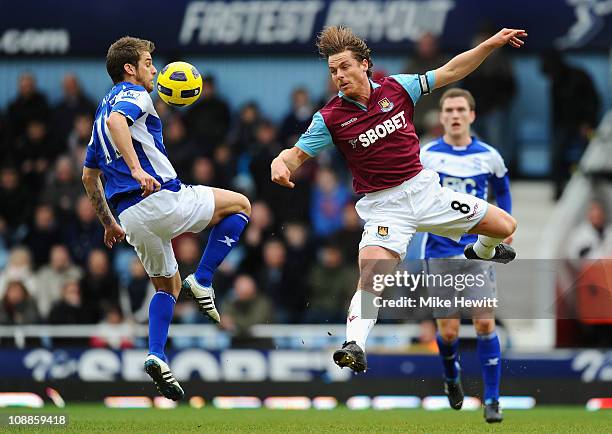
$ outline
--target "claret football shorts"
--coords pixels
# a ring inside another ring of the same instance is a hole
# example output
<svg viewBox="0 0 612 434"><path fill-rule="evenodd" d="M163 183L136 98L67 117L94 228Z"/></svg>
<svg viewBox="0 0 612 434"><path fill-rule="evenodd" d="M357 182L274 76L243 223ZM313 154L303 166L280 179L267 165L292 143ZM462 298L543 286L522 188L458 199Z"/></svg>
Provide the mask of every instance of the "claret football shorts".
<svg viewBox="0 0 612 434"><path fill-rule="evenodd" d="M458 241L466 233L479 223L486 214L488 203L472 195L456 192L449 188L441 186L438 174L425 168L416 176L395 187L367 194L356 203L356 211L365 222L364 231L358 249L368 246L380 246L397 253L403 261L409 241L415 232L429 232Z"/></svg>

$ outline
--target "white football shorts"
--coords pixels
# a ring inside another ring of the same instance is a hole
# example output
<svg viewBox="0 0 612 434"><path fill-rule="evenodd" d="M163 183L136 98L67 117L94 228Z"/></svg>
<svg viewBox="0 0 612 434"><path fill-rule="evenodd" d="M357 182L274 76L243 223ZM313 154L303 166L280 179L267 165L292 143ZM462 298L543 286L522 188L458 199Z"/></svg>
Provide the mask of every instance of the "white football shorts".
<svg viewBox="0 0 612 434"><path fill-rule="evenodd" d="M205 229L213 217L215 206L213 191L210 187L198 185L183 185L178 192L167 190L162 190L147 197L138 203L124 210L119 216L121 224L126 233L126 239L135 249L146 271L150 277L172 277L178 270L178 265L174 255L171 240L178 235L188 232L198 233Z"/></svg>
<svg viewBox="0 0 612 434"><path fill-rule="evenodd" d="M488 207L488 202L469 194L459 193L449 188L441 186L438 174L433 170L423 169L418 175L397 186L367 194L356 203L356 211L365 223L359 249L368 246L380 246L397 253L403 261L407 247L414 232L429 232L458 241L466 233L479 223L485 215Z"/></svg>

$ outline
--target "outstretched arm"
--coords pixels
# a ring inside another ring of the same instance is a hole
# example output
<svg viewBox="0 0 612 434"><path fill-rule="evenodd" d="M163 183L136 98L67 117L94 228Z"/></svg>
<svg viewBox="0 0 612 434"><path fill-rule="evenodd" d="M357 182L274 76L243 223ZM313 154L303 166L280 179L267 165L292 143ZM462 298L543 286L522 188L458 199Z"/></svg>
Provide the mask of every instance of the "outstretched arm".
<svg viewBox="0 0 612 434"><path fill-rule="evenodd" d="M280 185L291 188L294 188L295 184L290 181L290 175L307 160L311 157L299 148L295 146L294 147L281 151L279 155L271 162L271 177L272 181Z"/></svg>
<svg viewBox="0 0 612 434"><path fill-rule="evenodd" d="M435 82L434 89L442 87L460 80L464 78L478 67L486 58L490 54L496 49L508 44L515 48L520 48L525 42L519 38L523 38L527 36L526 30L507 29L504 28L496 34L472 49L462 53L456 56L443 66L435 70Z"/></svg>
<svg viewBox="0 0 612 434"><path fill-rule="evenodd" d="M114 244L122 241L125 237L125 233L121 227L116 221L109 208L105 198L104 191L100 178L101 170L84 167L82 179L88 197L97 215L105 230L104 241L109 248L112 248Z"/></svg>

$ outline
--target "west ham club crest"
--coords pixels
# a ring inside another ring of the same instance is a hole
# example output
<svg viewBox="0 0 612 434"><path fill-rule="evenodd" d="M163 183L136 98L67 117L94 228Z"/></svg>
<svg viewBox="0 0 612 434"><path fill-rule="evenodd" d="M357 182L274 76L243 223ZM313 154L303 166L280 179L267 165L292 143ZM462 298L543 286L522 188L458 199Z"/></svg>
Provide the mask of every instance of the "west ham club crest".
<svg viewBox="0 0 612 434"><path fill-rule="evenodd" d="M379 106L381 107L381 111L383 112L387 112L393 109L394 105L394 104L387 99L386 97L379 101L378 102Z"/></svg>

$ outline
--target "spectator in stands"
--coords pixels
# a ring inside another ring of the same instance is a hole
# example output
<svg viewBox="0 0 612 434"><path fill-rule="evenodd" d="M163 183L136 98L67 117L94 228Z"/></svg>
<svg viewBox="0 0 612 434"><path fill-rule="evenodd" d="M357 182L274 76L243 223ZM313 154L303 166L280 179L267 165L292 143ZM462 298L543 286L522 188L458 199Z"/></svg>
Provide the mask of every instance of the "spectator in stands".
<svg viewBox="0 0 612 434"><path fill-rule="evenodd" d="M308 271L312 264L314 257L315 257L312 244L309 238L309 233L308 228L305 223L294 221L286 222L282 229L287 250L288 266L292 272L301 275L307 275Z"/></svg>
<svg viewBox="0 0 612 434"><path fill-rule="evenodd" d="M327 168L321 167L316 176L316 184L312 191L310 214L314 235L318 238L323 238L333 233L342 228L342 215L344 207L349 201L351 197L350 190L344 185L339 183L335 173Z"/></svg>
<svg viewBox="0 0 612 434"><path fill-rule="evenodd" d="M445 64L450 60L449 56L441 53L439 47L437 37L430 33L425 33L419 39L416 44L415 53L405 65L404 72L410 74L425 74L427 71L434 70ZM438 113L438 99L434 97L427 97L419 99L418 109L414 114L414 123L416 131L419 136L425 131L425 116L431 111Z"/></svg>
<svg viewBox="0 0 612 434"><path fill-rule="evenodd" d="M95 113L96 107L94 103L85 95L76 76L72 73L69 73L64 76L62 81L63 97L57 105L53 109L53 119L54 133L61 142L65 142L74 125L75 119L78 115L87 114L91 116Z"/></svg>
<svg viewBox="0 0 612 434"><path fill-rule="evenodd" d="M62 286L61 299L54 304L50 312L48 320L49 324L93 324L97 322L97 316L88 305L83 302L80 286L77 281L69 281Z"/></svg>
<svg viewBox="0 0 612 434"><path fill-rule="evenodd" d="M232 346L248 346L257 345L257 340L253 338L250 331L250 327L257 324L265 324L273 321L273 306L269 298L258 292L257 286L255 281L250 275L242 274L236 277L231 294L223 303L221 318L221 327L232 334Z"/></svg>
<svg viewBox="0 0 612 434"><path fill-rule="evenodd" d="M600 99L590 76L583 69L569 65L558 51L549 51L541 57L541 70L549 79L551 83L552 132L551 163L551 171L555 189L555 198L559 199L569 178L574 165L578 162L596 127L599 119Z"/></svg>
<svg viewBox="0 0 612 434"><path fill-rule="evenodd" d="M62 242L61 232L57 223L54 210L50 205L42 204L35 207L34 218L34 222L23 242L29 249L32 254L35 269L46 263L49 259L49 255L52 247L53 246Z"/></svg>
<svg viewBox="0 0 612 434"><path fill-rule="evenodd" d="M80 282L80 286L82 290L82 296L85 303L93 308L100 317L106 309L119 305L119 288L118 279L111 267L106 250L98 249L93 249L89 254L85 273Z"/></svg>
<svg viewBox="0 0 612 434"><path fill-rule="evenodd" d="M291 94L292 106L289 112L284 118L281 124L279 136L280 141L283 145L283 147L292 146L296 143L299 137L308 127L311 121L312 116L315 111L308 92L306 88L298 87Z"/></svg>
<svg viewBox="0 0 612 434"><path fill-rule="evenodd" d="M421 146L428 144L430 142L435 140L444 134L444 130L439 118L439 113L433 111L429 111L424 117L423 121L424 123L424 129L423 133L419 137L419 141Z"/></svg>
<svg viewBox="0 0 612 434"><path fill-rule="evenodd" d="M272 206L274 206L274 200L279 192L268 179L270 177L264 175L268 173L271 162L282 148L281 144L277 141L277 130L274 124L268 120L262 120L257 127L256 132L256 139L255 143L251 145L249 172L255 185L255 189L256 197L265 201Z"/></svg>
<svg viewBox="0 0 612 434"><path fill-rule="evenodd" d="M34 76L28 72L19 77L18 88L18 95L8 106L6 119L7 129L7 140L12 141L24 134L27 124L33 120L40 120L44 122L48 121L49 109L46 96L37 89L37 85Z"/></svg>
<svg viewBox="0 0 612 434"><path fill-rule="evenodd" d="M257 199L263 200L271 207L276 219L281 222L300 219L307 215L311 186L307 179L308 175L308 169L298 172L294 179L296 186L292 189L287 189L269 181L270 164L282 148L278 141L276 128L272 122L265 120L260 122L256 132L257 141L254 147L256 149L249 167L249 171L255 186L256 195ZM292 206L286 206L289 202Z"/></svg>
<svg viewBox="0 0 612 434"><path fill-rule="evenodd" d="M473 125L474 131L479 134L482 140L496 147L508 166L516 164L516 155L510 123L510 108L516 92L516 82L512 65L506 51L496 50L472 73L463 80L462 87L470 91L477 103L478 115ZM475 47L495 33L496 29L485 27L473 38L473 47Z"/></svg>
<svg viewBox="0 0 612 434"><path fill-rule="evenodd" d="M71 131L69 132L67 140L67 146L69 154L75 159L81 151L85 149L91 139L93 124L93 114L87 113L80 113L75 116Z"/></svg>
<svg viewBox="0 0 612 434"><path fill-rule="evenodd" d="M5 167L0 170L0 218L6 227L6 236L9 246L20 241L25 234L27 227L26 223L30 221L32 210L32 198L29 189L20 182L17 170L13 167Z"/></svg>
<svg viewBox="0 0 612 434"><path fill-rule="evenodd" d="M155 292L152 284L140 260L135 256L130 263L130 278L127 286L127 290L130 307L130 314L133 316L134 320L140 323L148 321L148 302Z"/></svg>
<svg viewBox="0 0 612 434"><path fill-rule="evenodd" d="M4 295L9 281L21 281L29 292L32 292L35 287L35 280L32 268L31 252L25 247L15 247L10 252L7 264L3 271L0 274L0 298Z"/></svg>
<svg viewBox="0 0 612 434"><path fill-rule="evenodd" d="M199 242L195 234L185 234L178 237L174 240L174 249L176 253L176 258L178 265L178 269L181 276L187 276L195 272L199 264L202 253L200 246L201 246L201 242Z"/></svg>
<svg viewBox="0 0 612 434"><path fill-rule="evenodd" d="M226 101L217 95L214 76L208 74L204 74L202 95L186 115L186 124L189 132L196 141L200 147L206 154L210 154L214 148L224 140L227 134L231 118L229 106Z"/></svg>
<svg viewBox="0 0 612 434"><path fill-rule="evenodd" d="M612 257L612 225L608 224L607 212L602 201L595 199L590 202L587 213L587 220L579 224L569 235L567 242L567 254L569 259L598 259L608 257Z"/></svg>
<svg viewBox="0 0 612 434"><path fill-rule="evenodd" d="M252 101L245 104L240 108L238 118L228 134L228 142L235 157L238 158L242 153L247 152L252 153L252 150L248 148L256 142L256 130L260 121L261 115L257 103Z"/></svg>
<svg viewBox="0 0 612 434"><path fill-rule="evenodd" d="M216 172L215 167L213 163L210 158L204 157L199 157L192 161L191 173L189 178L189 182L196 185L206 185L210 186L221 187L216 180Z"/></svg>
<svg viewBox="0 0 612 434"><path fill-rule="evenodd" d="M196 234L185 233L173 240L173 245L180 275L186 276L194 272L199 264L202 253L201 246L206 244L203 240L199 240ZM193 324L202 323L203 319L196 306L190 299L186 297L182 292L175 305L174 316L174 322L181 324ZM189 348L197 345L197 339L194 337L183 337L179 338L173 338L173 346L177 348ZM220 266L214 277L213 285L217 299L222 297L223 291L218 284L218 275L223 266Z"/></svg>
<svg viewBox="0 0 612 434"><path fill-rule="evenodd" d="M236 173L236 162L232 155L232 151L229 145L222 143L214 149L213 156L213 162L215 169L215 181L220 187L225 188L231 187L237 189L238 186L233 186L233 179Z"/></svg>
<svg viewBox="0 0 612 434"><path fill-rule="evenodd" d="M24 181L32 191L39 191L43 186L48 170L62 150L49 132L46 124L41 120L35 119L27 123L25 133L14 141L12 151L13 157L19 161L21 173Z"/></svg>
<svg viewBox="0 0 612 434"><path fill-rule="evenodd" d="M19 181L19 175L17 171L14 167L6 167L0 170L0 219L4 220L6 227L6 232L9 245L19 241L25 234L26 224L31 218L33 201L29 189Z"/></svg>
<svg viewBox="0 0 612 434"><path fill-rule="evenodd" d="M252 201L250 221L241 239L243 246L246 252L244 260L241 267L244 271L252 274L256 273L259 269L262 262L262 249L264 240L269 239L274 230L274 216L269 206L264 201Z"/></svg>
<svg viewBox="0 0 612 434"><path fill-rule="evenodd" d="M164 144L168 152L168 155L179 177L186 177L190 173L194 160L198 157L203 155L203 152L194 141L187 136L184 120L178 114L170 115L164 126L163 132L164 134Z"/></svg>
<svg viewBox="0 0 612 434"><path fill-rule="evenodd" d="M82 184L75 174L75 168L72 159L65 155L57 159L54 172L48 181L47 185L42 194L41 199L46 203L51 204L61 217L65 218L71 216L74 210L77 201L83 192L83 188Z"/></svg>
<svg viewBox="0 0 612 434"><path fill-rule="evenodd" d="M414 339L412 344L410 347L410 352L423 353L438 354L439 351L436 339L436 325L434 321L430 319L419 321L419 335Z"/></svg>
<svg viewBox="0 0 612 434"><path fill-rule="evenodd" d="M35 289L32 293L37 303L38 309L42 316L46 318L50 312L51 306L61 298L61 292L62 288L67 282L80 280L82 276L82 270L77 266L72 263L67 247L59 243L51 248L49 259L49 264L40 268L36 275Z"/></svg>
<svg viewBox="0 0 612 434"><path fill-rule="evenodd" d="M76 207L76 218L66 223L64 227L64 239L75 262L80 265L85 264L91 250L97 248L104 248L103 240L104 230L100 224L88 198L84 195L77 200Z"/></svg>
<svg viewBox="0 0 612 434"><path fill-rule="evenodd" d="M263 266L260 266L256 276L257 280L257 286L268 296L275 301L275 313L276 317L279 322L286 322L295 323L300 321L305 305L304 280L303 276L292 273L287 264L287 255L286 248L280 239L271 238L266 241L263 246Z"/></svg>
<svg viewBox="0 0 612 434"><path fill-rule="evenodd" d="M91 337L90 342L90 347L101 348L109 348L117 350L124 349L133 348L134 344L130 337L113 334L110 336L106 336L110 326L117 326L124 323L124 319L119 307L113 306L105 310L103 322L102 320L98 325L99 333Z"/></svg>
<svg viewBox="0 0 612 434"><path fill-rule="evenodd" d="M309 286L308 305L306 312L306 321L311 322L329 322L344 323L346 319L346 312L351 295L357 285L359 274L356 267L345 265L341 249L336 245L330 243L319 249L318 261L312 268L308 277Z"/></svg>
<svg viewBox="0 0 612 434"><path fill-rule="evenodd" d="M39 322L40 318L34 301L30 296L24 284L20 281L9 281L0 308L0 324L5 325L11 325L34 324Z"/></svg>
<svg viewBox="0 0 612 434"><path fill-rule="evenodd" d="M355 205L353 202L349 202L343 207L342 218L342 227L332 235L333 243L339 247L342 253L345 263L352 264L357 263L358 255L358 249L354 246L358 246L362 236L363 226L362 222L355 209Z"/></svg>

